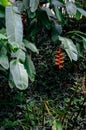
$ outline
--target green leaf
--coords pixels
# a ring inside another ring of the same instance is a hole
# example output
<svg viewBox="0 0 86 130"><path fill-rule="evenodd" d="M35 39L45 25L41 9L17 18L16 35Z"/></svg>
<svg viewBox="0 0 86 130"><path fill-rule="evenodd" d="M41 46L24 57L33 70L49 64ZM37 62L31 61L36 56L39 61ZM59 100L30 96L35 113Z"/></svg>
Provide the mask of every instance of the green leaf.
<svg viewBox="0 0 86 130"><path fill-rule="evenodd" d="M15 87L15 86L12 75L10 72L9 81L9 85L11 89Z"/></svg>
<svg viewBox="0 0 86 130"><path fill-rule="evenodd" d="M26 69L29 77L32 82L36 79L35 78L36 72L35 67L30 57L30 56L27 55L26 57L25 66Z"/></svg>
<svg viewBox="0 0 86 130"><path fill-rule="evenodd" d="M86 38L84 37L82 37L83 41L83 46L85 50L86 48Z"/></svg>
<svg viewBox="0 0 86 130"><path fill-rule="evenodd" d="M20 48L19 44L16 42L11 42L10 44L11 50L16 50Z"/></svg>
<svg viewBox="0 0 86 130"><path fill-rule="evenodd" d="M0 65L6 69L10 68L9 67L9 63L8 58L6 55L2 55L1 53L0 58Z"/></svg>
<svg viewBox="0 0 86 130"><path fill-rule="evenodd" d="M58 38L58 34L52 33L52 37L51 38L52 42L57 43L57 42L59 39Z"/></svg>
<svg viewBox="0 0 86 130"><path fill-rule="evenodd" d="M6 34L6 30L7 29L4 28L0 29L0 34L4 34L2 35ZM7 37L6 36L6 38L7 38Z"/></svg>
<svg viewBox="0 0 86 130"><path fill-rule="evenodd" d="M58 21L62 24L63 24L63 17L62 13L57 6L54 6L55 13Z"/></svg>
<svg viewBox="0 0 86 130"><path fill-rule="evenodd" d="M53 0L50 2L54 5L59 6L57 7L62 7L63 5L63 3L58 0Z"/></svg>
<svg viewBox="0 0 86 130"><path fill-rule="evenodd" d="M75 16L77 20L80 20L81 16L81 13L78 11L77 10L76 16Z"/></svg>
<svg viewBox="0 0 86 130"><path fill-rule="evenodd" d="M7 40L7 37L0 33L0 40Z"/></svg>
<svg viewBox="0 0 86 130"><path fill-rule="evenodd" d="M0 54L3 55L7 55L7 46L2 45L2 47L0 49ZM4 41L4 43L5 43L5 42Z"/></svg>
<svg viewBox="0 0 86 130"><path fill-rule="evenodd" d="M26 40L24 40L24 41L26 48L30 49L32 52L37 52L35 53L39 54L39 52L35 45L35 44L32 43Z"/></svg>
<svg viewBox="0 0 86 130"><path fill-rule="evenodd" d="M82 45L78 43L77 42L76 46L79 56L84 57L84 52L83 51L84 49Z"/></svg>
<svg viewBox="0 0 86 130"><path fill-rule="evenodd" d="M78 53L76 47L71 39L70 39L63 37L59 36L59 40L61 41L63 46L69 57L72 62L72 60L77 61L78 59Z"/></svg>
<svg viewBox="0 0 86 130"><path fill-rule="evenodd" d="M23 42L20 43L16 42L11 42L10 44L9 42L11 50L15 51L19 49L25 50L25 48Z"/></svg>
<svg viewBox="0 0 86 130"><path fill-rule="evenodd" d="M46 11L42 10L38 10L37 13L37 17L46 28L49 29L51 28L51 24Z"/></svg>
<svg viewBox="0 0 86 130"><path fill-rule="evenodd" d="M83 42L83 46L84 48L82 49L86 49L86 34L85 34L81 32L77 32L76 35L80 37L81 39L82 37Z"/></svg>
<svg viewBox="0 0 86 130"><path fill-rule="evenodd" d="M52 29L52 40L53 42L57 42L59 39L58 38L58 34L59 36L62 32L62 28L61 25L57 24L55 24Z"/></svg>
<svg viewBox="0 0 86 130"><path fill-rule="evenodd" d="M37 9L39 4L39 0L30 0L30 6L31 12L35 12Z"/></svg>
<svg viewBox="0 0 86 130"><path fill-rule="evenodd" d="M28 17L32 19L36 17L36 12L32 12L28 10Z"/></svg>
<svg viewBox="0 0 86 130"><path fill-rule="evenodd" d="M84 48L82 49L86 49L86 34L85 36L79 35L82 39L83 41L83 46Z"/></svg>
<svg viewBox="0 0 86 130"><path fill-rule="evenodd" d="M24 3L23 2L18 0L18 2L17 0L14 4L18 9L19 12L23 12L24 10Z"/></svg>
<svg viewBox="0 0 86 130"><path fill-rule="evenodd" d="M19 62L20 61L12 60L10 63L10 73L12 74L13 80L17 88L21 90L25 90L28 86L28 75L25 68L24 69L24 65Z"/></svg>
<svg viewBox="0 0 86 130"><path fill-rule="evenodd" d="M61 122L59 121L54 120L53 122L52 129L53 130L63 130Z"/></svg>
<svg viewBox="0 0 86 130"><path fill-rule="evenodd" d="M27 10L29 3L29 1L27 0L23 0L24 5Z"/></svg>
<svg viewBox="0 0 86 130"><path fill-rule="evenodd" d="M6 9L6 30L8 38L8 40L10 43L15 42L21 43L22 42L23 34L23 30L21 17L18 11L18 8L17 7L7 6Z"/></svg>
<svg viewBox="0 0 86 130"><path fill-rule="evenodd" d="M72 2L67 2L66 5L66 9L68 14L72 16L75 16L77 12L77 8L75 4Z"/></svg>
<svg viewBox="0 0 86 130"><path fill-rule="evenodd" d="M77 34L77 35L81 37L83 41L83 46L84 48L82 49L86 49L86 36L84 36Z"/></svg>
<svg viewBox="0 0 86 130"><path fill-rule="evenodd" d="M13 58L17 58L21 61L24 62L25 60L25 52L23 50L19 49L15 52L12 52L11 55Z"/></svg>
<svg viewBox="0 0 86 130"><path fill-rule="evenodd" d="M42 10L46 11L48 16L50 17L54 17L54 15L51 10L50 8L43 7Z"/></svg>
<svg viewBox="0 0 86 130"><path fill-rule="evenodd" d="M0 5L4 6L5 8L7 5L11 5L11 3L7 0L0 0Z"/></svg>
<svg viewBox="0 0 86 130"><path fill-rule="evenodd" d="M77 8L77 9L82 15L86 17L86 11L85 10L81 8Z"/></svg>

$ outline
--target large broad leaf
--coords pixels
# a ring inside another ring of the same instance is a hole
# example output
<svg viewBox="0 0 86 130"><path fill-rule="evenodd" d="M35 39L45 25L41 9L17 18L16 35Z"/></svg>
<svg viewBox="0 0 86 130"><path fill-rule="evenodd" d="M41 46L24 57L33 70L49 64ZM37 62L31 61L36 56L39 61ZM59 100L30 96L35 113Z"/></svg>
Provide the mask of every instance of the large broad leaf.
<svg viewBox="0 0 86 130"><path fill-rule="evenodd" d="M53 122L52 129L53 130L63 130L61 122L59 121L54 120Z"/></svg>
<svg viewBox="0 0 86 130"><path fill-rule="evenodd" d="M57 7L62 7L63 5L63 3L58 0L53 0L50 2L54 5L59 6Z"/></svg>
<svg viewBox="0 0 86 130"><path fill-rule="evenodd" d="M26 40L24 40L24 41L26 48L30 49L32 52L37 52L35 53L39 54L39 52L35 45L32 43Z"/></svg>
<svg viewBox="0 0 86 130"><path fill-rule="evenodd" d="M69 57L72 62L72 60L77 61L78 59L78 53L76 47L71 39L70 39L63 37L59 36L59 40L61 41L63 46Z"/></svg>
<svg viewBox="0 0 86 130"><path fill-rule="evenodd" d="M10 68L9 67L9 64L8 57L5 55L0 55L0 65L4 67L6 69Z"/></svg>
<svg viewBox="0 0 86 130"><path fill-rule="evenodd" d="M82 15L86 17L86 11L85 10L81 8L77 8L77 9Z"/></svg>
<svg viewBox="0 0 86 130"><path fill-rule="evenodd" d="M37 9L39 4L39 0L30 0L30 4L31 12L35 12Z"/></svg>
<svg viewBox="0 0 86 130"><path fill-rule="evenodd" d="M27 55L26 57L25 66L26 69L29 77L32 82L36 79L35 78L36 72L35 67L30 57L30 56Z"/></svg>
<svg viewBox="0 0 86 130"><path fill-rule="evenodd" d="M12 76L14 83L18 89L23 90L27 88L28 86L28 75L25 68L24 69L24 65L19 62L20 61L12 60L10 63L10 72L12 75Z"/></svg>
<svg viewBox="0 0 86 130"><path fill-rule="evenodd" d="M73 16L76 15L77 11L77 9L76 5L72 2L67 2L66 5L67 12L68 14Z"/></svg>
<svg viewBox="0 0 86 130"><path fill-rule="evenodd" d="M17 7L9 6L7 6L6 9L6 28L8 39L10 43L15 42L21 43L22 42L23 34L23 30L21 16L19 14Z"/></svg>

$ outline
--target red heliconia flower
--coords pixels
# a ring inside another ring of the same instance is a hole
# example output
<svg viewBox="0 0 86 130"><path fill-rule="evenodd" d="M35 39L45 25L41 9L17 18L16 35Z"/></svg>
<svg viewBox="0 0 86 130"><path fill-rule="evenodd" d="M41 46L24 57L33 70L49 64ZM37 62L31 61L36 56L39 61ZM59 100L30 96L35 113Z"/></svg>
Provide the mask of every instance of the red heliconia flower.
<svg viewBox="0 0 86 130"><path fill-rule="evenodd" d="M64 57L64 53L63 53L61 48L60 48L56 51L55 58L55 65L57 65L59 69L63 68Z"/></svg>

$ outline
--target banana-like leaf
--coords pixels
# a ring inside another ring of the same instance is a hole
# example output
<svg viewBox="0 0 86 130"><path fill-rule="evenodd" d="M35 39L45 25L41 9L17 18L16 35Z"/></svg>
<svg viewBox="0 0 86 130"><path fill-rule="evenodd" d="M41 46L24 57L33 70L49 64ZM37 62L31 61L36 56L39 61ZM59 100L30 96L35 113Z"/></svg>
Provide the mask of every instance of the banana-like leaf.
<svg viewBox="0 0 86 130"><path fill-rule="evenodd" d="M76 47L71 39L59 36L59 40L61 41L62 45L67 53L71 61L73 60L76 61L78 60L78 53Z"/></svg>
<svg viewBox="0 0 86 130"><path fill-rule="evenodd" d="M28 86L28 75L25 68L24 69L24 65L19 62L20 61L12 60L10 63L10 72L12 75L12 76L14 83L18 89L23 90L25 90Z"/></svg>
<svg viewBox="0 0 86 130"><path fill-rule="evenodd" d="M18 11L17 7L9 6L7 6L6 9L6 30L8 38L9 43L16 42L21 43L22 42L23 34L23 30L21 17Z"/></svg>

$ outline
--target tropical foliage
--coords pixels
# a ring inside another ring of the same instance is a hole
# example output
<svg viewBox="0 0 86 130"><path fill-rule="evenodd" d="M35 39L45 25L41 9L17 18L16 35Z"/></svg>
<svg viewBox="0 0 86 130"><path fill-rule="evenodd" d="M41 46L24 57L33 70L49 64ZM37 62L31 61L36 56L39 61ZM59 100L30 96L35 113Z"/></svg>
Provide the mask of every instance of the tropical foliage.
<svg viewBox="0 0 86 130"><path fill-rule="evenodd" d="M86 27L85 23L86 17L86 4L85 0L79 0L81 1L75 0L1 0L0 3L0 68L1 76L4 77L4 81L11 89L13 91L17 90L15 95L18 95L13 98L13 102L16 102L18 106L17 107L22 110L17 120L12 122L10 119L5 119L0 125L5 127L3 128L14 128L26 130L30 129L27 125L35 127L36 125L41 126L49 126L49 128L53 130L72 129L76 130L72 123L76 122L75 126L78 125L82 115L82 107L85 101L86 94L85 89L85 84L86 72L85 74L86 66L86 30L85 32ZM34 91L38 91L39 96L37 100L35 98ZM59 90L58 96L56 98L57 90ZM52 97L50 101L47 96ZM7 124L4 126L4 121ZM67 88L63 88L64 85ZM44 93L41 97L40 95ZM77 122L74 120L79 120ZM29 96L28 89L30 94ZM54 106L58 103L58 105ZM19 111L17 114L19 115Z"/></svg>

